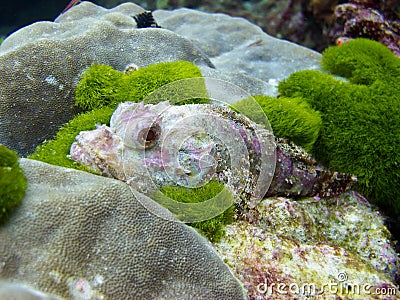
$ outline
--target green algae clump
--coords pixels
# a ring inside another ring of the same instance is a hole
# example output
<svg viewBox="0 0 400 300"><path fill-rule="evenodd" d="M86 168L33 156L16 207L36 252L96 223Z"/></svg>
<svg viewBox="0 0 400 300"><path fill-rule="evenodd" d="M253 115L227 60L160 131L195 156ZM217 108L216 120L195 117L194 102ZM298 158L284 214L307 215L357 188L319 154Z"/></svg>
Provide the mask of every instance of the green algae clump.
<svg viewBox="0 0 400 300"><path fill-rule="evenodd" d="M326 164L331 168L339 171L353 174L357 176L358 182L355 188L373 202L383 207L400 208L400 154L398 147L400 140L400 60L388 49L380 43L364 39L358 39L347 43L339 47L330 47L323 53L322 66L333 75L329 74L314 70L302 71L294 73L287 79L281 82L278 87L280 93L285 97L300 97L306 100L313 108L321 113L322 121L322 126L319 137L314 145L312 152L317 159ZM336 78L335 75L346 77L348 81Z"/></svg>
<svg viewBox="0 0 400 300"><path fill-rule="evenodd" d="M318 137L322 122L320 114L316 111L302 98L295 98L281 97L277 98L263 95L252 96L261 107L271 125L274 135L281 138L286 138L298 145L303 147L307 151L311 151L314 143ZM256 103L247 99L243 99L233 105L233 108L253 120L254 122L259 123L254 113L261 111L258 109L253 107Z"/></svg>
<svg viewBox="0 0 400 300"><path fill-rule="evenodd" d="M77 86L75 93L75 105L85 110L90 110L105 106L111 106L115 107L122 102L138 102L142 101L151 93L165 85L182 79L202 77L201 73L197 66L189 62L183 61L165 62L159 63L142 68L135 71L125 72L118 71L107 65L95 64L90 67L83 75Z"/></svg>
<svg viewBox="0 0 400 300"><path fill-rule="evenodd" d="M24 197L27 186L27 182L23 172L19 165L18 160L18 156L15 152L0 144L0 224L5 222L8 218L14 209L20 204Z"/></svg>
<svg viewBox="0 0 400 300"><path fill-rule="evenodd" d="M105 106L107 106L113 103L113 97L118 89L118 82L125 73L113 69L113 67L95 63L86 70L76 87L75 94L75 105L86 111Z"/></svg>
<svg viewBox="0 0 400 300"><path fill-rule="evenodd" d="M187 203L197 203L205 201L212 198L222 191L225 186L214 179L203 186L189 189L181 186L163 186L160 190L164 195L178 202ZM209 240L212 242L217 242L221 240L221 238L225 236L225 226L232 223L235 218L235 209L234 205L231 205L222 213L210 219L198 222L189 223L189 225L195 228ZM209 209L212 210L211 206Z"/></svg>

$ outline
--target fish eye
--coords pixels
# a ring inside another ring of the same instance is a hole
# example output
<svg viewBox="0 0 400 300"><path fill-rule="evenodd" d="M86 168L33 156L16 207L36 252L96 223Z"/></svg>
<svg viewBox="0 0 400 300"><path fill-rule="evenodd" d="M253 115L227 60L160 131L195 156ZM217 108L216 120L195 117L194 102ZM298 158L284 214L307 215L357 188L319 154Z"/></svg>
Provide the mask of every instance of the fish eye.
<svg viewBox="0 0 400 300"><path fill-rule="evenodd" d="M153 117L152 120L143 119L135 120L130 121L126 126L126 130L123 132L123 142L125 146L134 149L149 149L153 147L158 141L160 137L161 133L161 127L159 123L154 122Z"/></svg>
<svg viewBox="0 0 400 300"><path fill-rule="evenodd" d="M138 141L137 141L140 145L144 145L145 148L148 149L154 146L158 140L159 139L160 131L161 130L159 125L158 124L154 124L149 128L145 128L141 130L138 134Z"/></svg>
<svg viewBox="0 0 400 300"><path fill-rule="evenodd" d="M147 134L146 138L146 142L150 142L154 140L155 138L156 133L151 129L150 129Z"/></svg>

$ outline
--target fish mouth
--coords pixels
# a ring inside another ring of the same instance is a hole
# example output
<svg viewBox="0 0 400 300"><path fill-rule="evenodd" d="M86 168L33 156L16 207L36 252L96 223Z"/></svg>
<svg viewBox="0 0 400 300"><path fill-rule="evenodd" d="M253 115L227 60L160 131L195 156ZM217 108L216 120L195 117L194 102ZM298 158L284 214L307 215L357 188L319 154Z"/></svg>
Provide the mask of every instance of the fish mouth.
<svg viewBox="0 0 400 300"><path fill-rule="evenodd" d="M96 161L89 150L87 146L84 146L78 142L75 142L71 145L69 158L70 158L76 162L76 163L87 166L91 171L102 173L100 168L99 168L95 162Z"/></svg>
<svg viewBox="0 0 400 300"><path fill-rule="evenodd" d="M110 163L113 164L118 164L120 161L117 154L121 143L119 138L115 135L111 129L105 125L97 125L95 130L80 132L75 141L70 148L70 158L79 164L85 165L92 171L108 177L113 177L116 175L111 173Z"/></svg>

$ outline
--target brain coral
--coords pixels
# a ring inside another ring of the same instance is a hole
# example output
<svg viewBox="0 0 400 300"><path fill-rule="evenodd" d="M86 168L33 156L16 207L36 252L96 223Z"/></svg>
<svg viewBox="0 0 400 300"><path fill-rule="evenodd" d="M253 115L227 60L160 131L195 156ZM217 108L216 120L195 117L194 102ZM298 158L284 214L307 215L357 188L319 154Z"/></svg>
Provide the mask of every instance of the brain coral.
<svg viewBox="0 0 400 300"><path fill-rule="evenodd" d="M13 215L8 223L0 229L0 279L27 285L42 292L69 299L245 299L242 287L216 253L211 244L186 225L176 221L166 210L148 198L138 193L136 198L127 185L118 181L75 170L58 167L27 159L21 159L21 165L28 179L27 193L22 204ZM152 213L144 207L152 206Z"/></svg>
<svg viewBox="0 0 400 300"><path fill-rule="evenodd" d="M36 146L46 139L50 139L57 131L60 126L72 118L79 111L74 105L74 89L81 73L94 62L110 65L121 71L129 64L134 63L140 67L159 62L182 60L193 62L199 65L212 65L206 56L189 41L165 29L155 28L138 29L132 16L144 11L141 7L129 2L108 10L88 2L83 2L57 18L54 22L37 22L16 32L3 41L0 48L0 142L21 155L32 153Z"/></svg>

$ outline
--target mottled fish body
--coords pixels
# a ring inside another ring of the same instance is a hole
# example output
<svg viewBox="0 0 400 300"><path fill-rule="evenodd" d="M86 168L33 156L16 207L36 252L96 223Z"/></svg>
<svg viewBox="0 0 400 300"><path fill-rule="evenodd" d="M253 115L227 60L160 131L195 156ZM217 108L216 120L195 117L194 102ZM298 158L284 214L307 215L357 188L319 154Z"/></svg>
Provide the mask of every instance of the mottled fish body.
<svg viewBox="0 0 400 300"><path fill-rule="evenodd" d="M275 138L271 132L248 118L225 107L211 104L195 104L176 106L171 106L167 100L156 105L130 102L121 103L112 115L110 126L98 125L95 130L81 132L72 146L70 154L72 159L106 176L122 180L140 192L147 193L154 191L165 185L179 185L189 187L195 187L203 185L211 179L216 179L226 184L247 206L254 207L263 196L317 196L324 197L337 195L349 189L356 180L353 176L328 170L319 164L301 148L282 139Z"/></svg>

